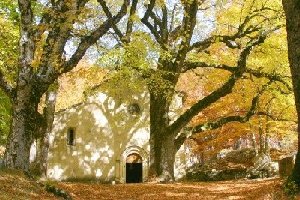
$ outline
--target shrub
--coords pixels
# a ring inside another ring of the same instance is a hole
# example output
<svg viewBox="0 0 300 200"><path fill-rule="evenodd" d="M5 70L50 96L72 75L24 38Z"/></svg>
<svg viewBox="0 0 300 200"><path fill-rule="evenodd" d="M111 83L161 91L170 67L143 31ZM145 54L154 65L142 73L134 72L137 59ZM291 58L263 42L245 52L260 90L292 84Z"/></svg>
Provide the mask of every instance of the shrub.
<svg viewBox="0 0 300 200"><path fill-rule="evenodd" d="M295 199L297 194L298 192L299 194L299 189L296 183L289 178L284 182L284 183L283 187L285 194L289 196L290 199Z"/></svg>

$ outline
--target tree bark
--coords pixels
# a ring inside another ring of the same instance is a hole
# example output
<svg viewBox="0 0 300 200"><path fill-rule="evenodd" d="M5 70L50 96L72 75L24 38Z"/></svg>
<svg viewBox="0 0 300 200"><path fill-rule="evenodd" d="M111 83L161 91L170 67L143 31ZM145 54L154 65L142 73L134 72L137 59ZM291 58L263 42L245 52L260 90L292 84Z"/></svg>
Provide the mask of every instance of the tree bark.
<svg viewBox="0 0 300 200"><path fill-rule="evenodd" d="M162 141L161 157L160 166L161 172L160 176L160 180L161 182L165 182L174 181L174 171L175 155L177 151L175 148L174 141L175 138L174 138L173 134L167 134L169 133L163 135L165 135L165 136Z"/></svg>
<svg viewBox="0 0 300 200"><path fill-rule="evenodd" d="M18 1L20 13L20 33L19 48L20 52L19 59L19 70L16 91L13 97L12 116L11 134L10 134L5 155L5 165L9 168L22 169L20 170L29 171L29 160L30 148L36 126L35 125L36 114L39 98L32 84L35 80L32 75L33 71L31 64L34 57L35 45L32 29L33 14L31 8L31 1L25 0L20 0Z"/></svg>
<svg viewBox="0 0 300 200"><path fill-rule="evenodd" d="M29 171L29 164L30 148L33 140L33 136L37 130L37 126L35 126L37 118L37 109L38 103L34 95L34 91L30 85L26 85L25 87L20 88L17 92L17 97L13 103L12 112L12 119L11 132L7 146L7 149L5 155L5 163L6 167L10 168L19 169L25 171Z"/></svg>
<svg viewBox="0 0 300 200"><path fill-rule="evenodd" d="M56 99L57 93L57 89L56 85L51 88L50 87L46 94L46 106L44 110L45 128L43 132L42 131L42 136L40 140L40 147L39 164L41 175L41 176L46 177L47 167L48 156L49 146L49 135L52 129L52 125L54 120L55 108Z"/></svg>
<svg viewBox="0 0 300 200"><path fill-rule="evenodd" d="M294 168L291 177L290 175L291 180L295 182L300 187L300 122L300 65L300 0L283 0L282 2L286 17L286 25L288 45L288 56L290 67L292 78L293 89L295 97L295 103L298 119L298 150L297 154Z"/></svg>
<svg viewBox="0 0 300 200"><path fill-rule="evenodd" d="M163 168L162 167L163 159L164 159L162 154L166 152L162 149L168 148L164 146L166 142L167 141L162 141L166 139L165 137L164 139L166 127L168 127L169 123L168 115L170 103L167 99L167 97L163 95L157 95L154 91L154 93L150 91L150 164L149 177L157 178L158 177L162 175Z"/></svg>

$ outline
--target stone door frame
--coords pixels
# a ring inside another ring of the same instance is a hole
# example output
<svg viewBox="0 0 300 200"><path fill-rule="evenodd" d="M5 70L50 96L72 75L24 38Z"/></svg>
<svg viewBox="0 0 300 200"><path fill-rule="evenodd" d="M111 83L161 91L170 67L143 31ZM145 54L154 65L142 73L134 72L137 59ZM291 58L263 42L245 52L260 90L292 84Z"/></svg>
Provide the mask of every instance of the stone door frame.
<svg viewBox="0 0 300 200"><path fill-rule="evenodd" d="M137 154L142 157L142 168L143 166L142 173L142 182L144 182L146 181L148 177L149 163L149 156L147 152L142 148L136 145L132 146L130 146L125 149L121 155L120 160L121 171L120 172L120 182L122 183L126 183L126 159L129 155L134 153Z"/></svg>

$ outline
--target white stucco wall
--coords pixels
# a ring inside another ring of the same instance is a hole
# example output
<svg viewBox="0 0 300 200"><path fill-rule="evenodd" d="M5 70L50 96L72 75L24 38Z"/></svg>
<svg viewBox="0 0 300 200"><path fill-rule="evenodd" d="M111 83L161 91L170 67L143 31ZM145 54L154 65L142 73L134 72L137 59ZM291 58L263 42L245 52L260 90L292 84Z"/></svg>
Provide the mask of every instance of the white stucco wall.
<svg viewBox="0 0 300 200"><path fill-rule="evenodd" d="M98 92L88 98L85 102L63 111L59 112L55 117L52 133L50 135L50 144L47 176L51 179L61 180L71 178L75 178L79 179L84 178L98 179L102 181L114 181L125 182L126 178L126 157L132 153L137 153L142 156L143 162L143 181L147 180L149 164L149 153L150 149L149 144L150 123L149 108L149 94L146 92L136 92L133 90L125 91L121 93L115 93L112 95L107 92ZM175 172L175 177L180 178L185 174L186 164L186 152L183 146L176 155ZM171 118L175 120L177 111L181 106L181 100L179 96L175 96L173 110L171 108ZM70 127L75 129L75 145L71 146L67 144L67 131ZM140 113L132 115L128 111L128 106L133 103L137 103L140 107Z"/></svg>
<svg viewBox="0 0 300 200"><path fill-rule="evenodd" d="M70 178L91 178L95 177L103 181L109 181L120 178L122 166L119 166L123 156L123 152L129 147L133 146L137 146L149 153L149 147L148 143L149 137L149 97L147 92L136 94L131 91L117 96L111 96L107 93L103 92L96 93L90 97L83 103L66 110L59 112L55 117L52 133L50 135L50 143L48 167L47 174L50 179L56 179L60 180ZM75 129L75 145L71 146L67 144L67 131L70 127ZM137 103L141 110L139 114L133 115L128 112L127 107L132 103ZM142 159L148 160L148 157Z"/></svg>

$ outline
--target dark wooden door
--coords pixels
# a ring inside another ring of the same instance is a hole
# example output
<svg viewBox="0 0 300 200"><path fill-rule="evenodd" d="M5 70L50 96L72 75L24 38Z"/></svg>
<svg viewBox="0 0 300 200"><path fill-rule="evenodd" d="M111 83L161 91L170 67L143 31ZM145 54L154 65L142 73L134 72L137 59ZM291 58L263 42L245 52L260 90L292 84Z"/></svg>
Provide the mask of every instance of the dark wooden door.
<svg viewBox="0 0 300 200"><path fill-rule="evenodd" d="M142 163L126 163L126 183L138 183L142 182Z"/></svg>

